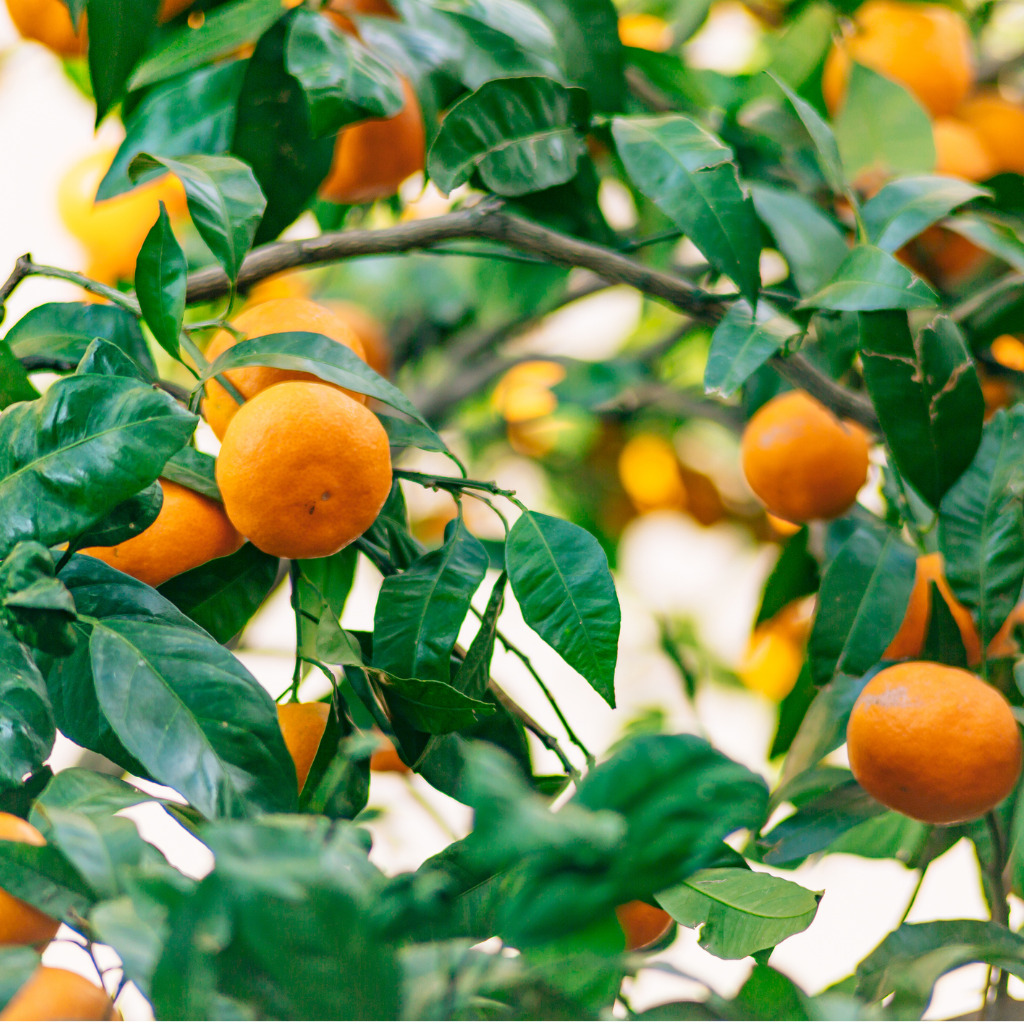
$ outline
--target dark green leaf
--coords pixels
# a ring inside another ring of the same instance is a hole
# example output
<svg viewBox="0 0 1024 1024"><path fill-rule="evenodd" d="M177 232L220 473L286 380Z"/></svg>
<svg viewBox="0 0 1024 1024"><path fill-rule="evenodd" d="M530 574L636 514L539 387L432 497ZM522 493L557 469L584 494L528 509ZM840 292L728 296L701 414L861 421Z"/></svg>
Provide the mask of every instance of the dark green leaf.
<svg viewBox="0 0 1024 1024"><path fill-rule="evenodd" d="M97 374L127 377L151 385L152 378L136 361L117 346L101 338L96 338L89 345L75 370L76 375Z"/></svg>
<svg viewBox="0 0 1024 1024"><path fill-rule="evenodd" d="M31 383L24 368L11 351L6 341L0 339L0 410L11 404L21 401L31 401L39 397L39 393Z"/></svg>
<svg viewBox="0 0 1024 1024"><path fill-rule="evenodd" d="M728 397L735 393L749 377L782 348L789 339L801 334L801 328L762 299L758 304L756 317L746 301L740 300L733 303L714 330L705 370L704 385L706 393Z"/></svg>
<svg viewBox="0 0 1024 1024"><path fill-rule="evenodd" d="M483 699L489 688L490 674L490 667L497 635L497 621L503 607L507 576L504 572L499 575L492 588L484 614L481 618L478 630L454 679L453 684L459 691L477 699Z"/></svg>
<svg viewBox="0 0 1024 1024"><path fill-rule="evenodd" d="M50 755L55 737L55 726L44 680L26 647L0 624L0 789L9 789L20 786L27 775L37 772Z"/></svg>
<svg viewBox="0 0 1024 1024"><path fill-rule="evenodd" d="M221 497L215 478L215 461L214 457L190 447L183 447L166 462L161 476L215 500L220 501Z"/></svg>
<svg viewBox="0 0 1024 1024"><path fill-rule="evenodd" d="M477 722L479 717L493 713L493 704L475 699L461 693L448 683L435 680L405 679L394 676L386 676L381 679L380 691L387 706L398 712L416 729L424 733L439 734L467 729Z"/></svg>
<svg viewBox="0 0 1024 1024"><path fill-rule="evenodd" d="M79 550L86 547L99 546L107 547L116 545L142 532L156 520L162 506L163 492L159 483L155 482L120 504L93 526L75 538L71 543L72 550Z"/></svg>
<svg viewBox="0 0 1024 1024"><path fill-rule="evenodd" d="M96 122L97 126L122 96L128 77L145 50L147 42L156 25L159 0L139 0L130 4L117 0L87 0L86 5L89 29L88 63L93 94L96 102Z"/></svg>
<svg viewBox="0 0 1024 1024"><path fill-rule="evenodd" d="M370 759L376 744L374 737L358 733L342 736L337 717L332 708L332 715L302 791L299 808L303 813L320 814L333 819L352 819L365 808L369 793Z"/></svg>
<svg viewBox="0 0 1024 1024"><path fill-rule="evenodd" d="M809 1000L793 981L779 972L763 964L756 964L752 972L733 1002L730 1017L737 1019L806 1021L818 1018L810 1013Z"/></svg>
<svg viewBox="0 0 1024 1024"><path fill-rule="evenodd" d="M633 184L683 230L716 270L731 278L750 303L755 304L760 285L759 256L759 226L749 194L741 186L731 150L694 121L676 114L613 118L612 133L618 153Z"/></svg>
<svg viewBox="0 0 1024 1024"><path fill-rule="evenodd" d="M500 195L519 196L566 183L575 176L579 159L585 151L585 142L577 126L583 118L584 93L567 89L549 78L523 77L488 82L455 104L446 116L427 158L427 173L446 194L478 172L487 187Z"/></svg>
<svg viewBox="0 0 1024 1024"><path fill-rule="evenodd" d="M591 534L575 524L536 512L524 512L511 528L506 543L506 570L526 623L588 681L610 706L614 707L614 678L621 611L605 553Z"/></svg>
<svg viewBox="0 0 1024 1024"><path fill-rule="evenodd" d="M837 310L861 311L895 309L914 309L939 305L939 299L932 289L888 253L872 245L858 245L852 250L827 284L800 305L804 307Z"/></svg>
<svg viewBox="0 0 1024 1024"><path fill-rule="evenodd" d="M787 543L766 582L756 620L755 626L769 620L791 602L818 590L820 580L817 561L808 551L809 530L805 525Z"/></svg>
<svg viewBox="0 0 1024 1024"><path fill-rule="evenodd" d="M4 891L23 900L52 917L62 920L71 920L73 915L84 916L97 895L55 846L35 846L13 841L2 841L0 845L0 877L4 878Z"/></svg>
<svg viewBox="0 0 1024 1024"><path fill-rule="evenodd" d="M23 541L16 544L0 566L0 622L21 642L50 654L63 655L72 651L75 643L72 627L76 617L74 602L64 586L54 578L54 561L49 549L35 541Z"/></svg>
<svg viewBox="0 0 1024 1024"><path fill-rule="evenodd" d="M799 96L784 82L773 75L769 75L784 93L811 138L822 174L833 192L840 194L845 191L845 175L838 145L832 130L811 105Z"/></svg>
<svg viewBox="0 0 1024 1024"><path fill-rule="evenodd" d="M179 359L179 336L184 318L187 268L184 254L174 235L164 204L161 201L159 218L146 237L136 262L136 291L142 312L157 341L172 358Z"/></svg>

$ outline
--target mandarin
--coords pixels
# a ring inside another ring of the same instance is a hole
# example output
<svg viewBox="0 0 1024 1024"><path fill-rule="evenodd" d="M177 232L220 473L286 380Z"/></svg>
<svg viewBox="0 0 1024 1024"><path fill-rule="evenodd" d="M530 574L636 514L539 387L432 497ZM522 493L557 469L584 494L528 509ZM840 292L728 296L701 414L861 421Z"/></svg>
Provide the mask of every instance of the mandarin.
<svg viewBox="0 0 1024 1024"><path fill-rule="evenodd" d="M59 927L59 921L40 911L26 902L0 889L0 947L12 945L38 945L48 943L55 935ZM35 827L23 819L5 812L0 812L0 841L20 842L35 846L46 846L46 840Z"/></svg>
<svg viewBox="0 0 1024 1024"><path fill-rule="evenodd" d="M298 788L301 793L315 758L330 715L330 704L322 702L278 704L277 713L280 727L287 748L295 764Z"/></svg>
<svg viewBox="0 0 1024 1024"><path fill-rule="evenodd" d="M641 900L633 900L615 907L616 916L625 935L625 948L629 951L636 951L652 945L666 934L672 925L673 918L663 909Z"/></svg>
<svg viewBox="0 0 1024 1024"><path fill-rule="evenodd" d="M933 136L936 153L935 174L954 176L972 181L982 181L993 176L997 170L997 163L985 141L977 130L965 121L952 117L938 117L933 123Z"/></svg>
<svg viewBox="0 0 1024 1024"><path fill-rule="evenodd" d="M991 155L997 172L1024 173L1024 107L1006 99L993 89L974 94L958 111L958 116L975 130Z"/></svg>
<svg viewBox="0 0 1024 1024"><path fill-rule="evenodd" d="M75 972L50 966L40 966L30 976L0 1013L0 1021L50 1020L107 1021L121 1019L108 993L92 981Z"/></svg>

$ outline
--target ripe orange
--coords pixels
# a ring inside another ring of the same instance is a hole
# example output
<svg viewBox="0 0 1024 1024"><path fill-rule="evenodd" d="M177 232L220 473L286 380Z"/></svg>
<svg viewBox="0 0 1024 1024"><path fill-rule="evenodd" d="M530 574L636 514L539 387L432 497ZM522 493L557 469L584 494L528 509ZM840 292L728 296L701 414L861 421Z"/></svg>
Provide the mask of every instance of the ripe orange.
<svg viewBox="0 0 1024 1024"><path fill-rule="evenodd" d="M1008 703L1000 692L965 670L928 662L906 662L880 671L866 684L851 713L847 734L849 761L855 778L868 793L890 808L929 824L949 824L976 819L997 805L1014 789L1021 769L1022 748L1018 726Z"/></svg>
<svg viewBox="0 0 1024 1024"><path fill-rule="evenodd" d="M952 117L938 117L933 123L933 136L936 153L935 173L958 177L973 181L983 181L993 176L997 171L997 163L981 135L974 127L962 120Z"/></svg>
<svg viewBox="0 0 1024 1024"><path fill-rule="evenodd" d="M373 522L390 492L392 477L389 442L385 430L373 413L338 389L323 384L293 381L275 385L256 395L237 412L228 427L216 464L216 476L230 521L261 550L281 558L315 558L333 554L361 535Z"/></svg>
<svg viewBox="0 0 1024 1024"><path fill-rule="evenodd" d="M672 925L673 920L669 914L661 908L639 900L633 900L617 907L615 912L626 938L625 948L629 951L636 951L651 945L664 936Z"/></svg>
<svg viewBox="0 0 1024 1024"><path fill-rule="evenodd" d="M187 209L184 190L177 178L166 175L106 200L94 202L97 189L113 160L116 150L109 148L92 153L74 165L65 173L58 187L57 204L60 215L68 230L83 244L91 260L87 275L110 284L133 277L137 255L147 234L157 220L160 201L164 203L171 218L183 216Z"/></svg>
<svg viewBox="0 0 1024 1024"><path fill-rule="evenodd" d="M540 418L554 412L558 405L558 399L551 389L566 378L566 369L564 365L550 360L526 360L511 367L502 376L495 387L491 400L492 407L510 423L519 423Z"/></svg>
<svg viewBox="0 0 1024 1024"><path fill-rule="evenodd" d="M11 945L36 945L48 943L55 935L59 927L59 922L18 898L11 895L0 889L0 947ZM25 843L35 846L46 846L46 840L35 827L25 820L5 812L0 812L0 841L9 841Z"/></svg>
<svg viewBox="0 0 1024 1024"><path fill-rule="evenodd" d="M291 297L271 299L244 311L236 317L233 326L247 338L294 331L303 331L325 335L364 357L362 344L349 324L335 313L306 298ZM273 385L287 381L319 381L315 375L303 371L255 366L227 371L225 375L243 397L249 399ZM223 439L229 423L238 410L238 404L217 380L211 379L206 384L202 413L218 438ZM221 330L214 335L205 353L207 360L212 362L236 343L236 339L227 331ZM356 401L365 402L365 395L346 391Z"/></svg>
<svg viewBox="0 0 1024 1024"><path fill-rule="evenodd" d="M60 968L40 966L30 976L0 1013L0 1021L46 1020L109 1021L121 1019L106 991L80 974Z"/></svg>
<svg viewBox="0 0 1024 1024"><path fill-rule="evenodd" d="M1024 622L1024 603L1020 603L1013 608L1000 628L990 642L987 654L989 658L1014 657L1020 649L1016 639L1016 627Z"/></svg>
<svg viewBox="0 0 1024 1024"><path fill-rule="evenodd" d="M1003 98L995 89L976 93L958 110L958 116L976 131L994 160L996 171L1024 173L1024 107Z"/></svg>
<svg viewBox="0 0 1024 1024"><path fill-rule="evenodd" d="M917 559L913 586L905 615L897 633L883 654L885 660L916 658L921 654L931 619L931 583L935 584L958 626L969 664L977 664L981 657L981 641L970 613L955 597L944 575L942 554L937 552L921 556Z"/></svg>
<svg viewBox="0 0 1024 1024"><path fill-rule="evenodd" d="M300 298L307 299L311 296L307 276L300 273L281 272L270 276L256 283L247 293L243 311L253 308L272 299L289 298Z"/></svg>
<svg viewBox="0 0 1024 1024"><path fill-rule="evenodd" d="M1018 337L1008 334L1002 334L993 340L990 347L992 358L1001 365L1019 372L1024 372L1024 343Z"/></svg>
<svg viewBox="0 0 1024 1024"><path fill-rule="evenodd" d="M741 456L743 472L752 490L772 514L794 522L834 518L844 512L854 501L867 476L869 440L863 428L851 422L842 422L822 404L803 391L791 391L774 397L757 411L747 424L741 440Z"/></svg>
<svg viewBox="0 0 1024 1024"><path fill-rule="evenodd" d="M900 2L896 0L867 0L856 12L853 31L833 46L826 60L822 81L822 90L828 111L834 116L844 101L852 61L859 63L899 83L908 89L933 116L951 115L967 95L973 83L974 73L971 36L963 18L950 8L936 4Z"/></svg>
<svg viewBox="0 0 1024 1024"><path fill-rule="evenodd" d="M687 504L687 489L683 480L678 457L674 447L668 440L658 434L640 433L632 437L623 447L618 460L618 475L623 488L639 513L662 509L682 509Z"/></svg>
<svg viewBox="0 0 1024 1024"><path fill-rule="evenodd" d="M402 774L408 774L412 771L400 758L394 745L387 737L380 736L381 746L371 755L370 766L371 771L382 772L390 772Z"/></svg>
<svg viewBox="0 0 1024 1024"><path fill-rule="evenodd" d="M156 520L139 534L115 546L84 548L81 553L93 556L137 579L154 587L179 574L237 551L245 541L229 520L222 505L218 502L169 480L159 479L163 494L163 504Z"/></svg>
<svg viewBox="0 0 1024 1024"><path fill-rule="evenodd" d="M658 52L665 52L673 45L674 35L671 26L662 18L655 15L639 13L621 15L618 20L618 33L622 45Z"/></svg>
<svg viewBox="0 0 1024 1024"><path fill-rule="evenodd" d="M288 750L295 764L299 792L304 786L324 733L330 713L330 704L322 702L294 703L278 705L277 710L280 727Z"/></svg>
<svg viewBox="0 0 1024 1024"><path fill-rule="evenodd" d="M348 204L366 203L393 195L404 180L425 167L425 130L419 101L409 81L403 77L402 84L405 104L397 114L388 119L371 119L343 128L337 136L332 165L319 190L321 198L335 203Z"/></svg>
<svg viewBox="0 0 1024 1024"><path fill-rule="evenodd" d="M329 309L348 324L362 345L365 360L370 367L383 377L388 377L391 372L391 351L387 334L382 324L365 308L354 303L337 300L331 300L325 303Z"/></svg>
<svg viewBox="0 0 1024 1024"><path fill-rule="evenodd" d="M798 678L804 662L804 648L811 626L811 605L807 602L800 600L790 603L769 620L758 625L754 630L736 673L747 688L779 702L790 693Z"/></svg>

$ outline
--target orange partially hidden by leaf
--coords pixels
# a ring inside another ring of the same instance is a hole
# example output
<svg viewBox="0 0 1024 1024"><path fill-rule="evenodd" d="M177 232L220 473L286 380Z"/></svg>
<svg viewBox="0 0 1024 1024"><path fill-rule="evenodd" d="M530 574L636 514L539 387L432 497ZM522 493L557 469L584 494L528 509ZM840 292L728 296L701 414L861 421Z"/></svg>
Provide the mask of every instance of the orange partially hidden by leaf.
<svg viewBox="0 0 1024 1024"><path fill-rule="evenodd" d="M672 926L673 920L665 910L640 900L633 900L617 907L615 912L626 938L625 947L628 951L635 951L648 947L664 936Z"/></svg>
<svg viewBox="0 0 1024 1024"><path fill-rule="evenodd" d="M776 701L781 700L790 693L798 678L804 662L804 646L811 627L811 603L800 600L790 603L770 619L755 628L737 670L737 674L746 687Z"/></svg>
<svg viewBox="0 0 1024 1024"><path fill-rule="evenodd" d="M76 972L49 966L40 966L30 976L0 1013L0 1021L52 1020L79 1021L109 1021L121 1019L108 994L104 989Z"/></svg>
<svg viewBox="0 0 1024 1024"><path fill-rule="evenodd" d="M18 898L0 889L0 946L37 945L48 943L55 935L59 927L59 922ZM25 843L35 846L46 846L46 840L35 827L23 819L5 812L0 812L0 841Z"/></svg>
<svg viewBox="0 0 1024 1024"><path fill-rule="evenodd" d="M400 758L394 745L388 737L380 737L381 744L375 752L371 755L370 766L371 771L382 772L390 772L402 774L408 774L412 771Z"/></svg>
<svg viewBox="0 0 1024 1024"><path fill-rule="evenodd" d="M939 225L932 225L898 251L895 255L917 274L944 290L956 289L977 275L991 259L988 253L963 236Z"/></svg>
<svg viewBox="0 0 1024 1024"><path fill-rule="evenodd" d="M302 790L314 761L330 715L330 704L322 702L290 703L276 706L279 723L286 746L295 764L299 792Z"/></svg>

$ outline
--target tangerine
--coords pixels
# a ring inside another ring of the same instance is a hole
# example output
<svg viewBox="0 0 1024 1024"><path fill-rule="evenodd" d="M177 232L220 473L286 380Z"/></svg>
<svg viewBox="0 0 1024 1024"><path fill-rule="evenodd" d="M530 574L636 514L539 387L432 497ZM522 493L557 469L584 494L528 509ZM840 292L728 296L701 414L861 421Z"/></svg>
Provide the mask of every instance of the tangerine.
<svg viewBox="0 0 1024 1024"><path fill-rule="evenodd" d="M370 367L382 377L389 377L391 372L391 350L387 334L381 322L362 306L349 302L337 300L332 300L326 303L327 307L349 325L362 345L365 360Z"/></svg>
<svg viewBox="0 0 1024 1024"><path fill-rule="evenodd" d="M321 702L278 704L277 713L280 727L287 748L295 764L298 786L301 793L315 758L330 715L330 704Z"/></svg>
<svg viewBox="0 0 1024 1024"><path fill-rule="evenodd" d="M386 737L380 736L380 745L371 756L369 766L371 771L382 772L390 772L402 774L407 774L412 771L401 759L392 741Z"/></svg>
<svg viewBox="0 0 1024 1024"><path fill-rule="evenodd" d="M966 122L954 117L938 117L933 123L933 137L936 153L935 173L943 175L948 175L972 181L983 181L993 176L997 171L997 163L979 132Z"/></svg>
<svg viewBox="0 0 1024 1024"><path fill-rule="evenodd" d="M620 16L618 20L618 33L621 43L626 46L657 52L665 52L673 46L674 34L671 26L662 18L655 15L643 13L631 13Z"/></svg>
<svg viewBox="0 0 1024 1024"><path fill-rule="evenodd" d="M666 934L672 925L673 918L663 909L641 900L634 900L617 906L615 912L625 936L625 948L629 951L636 951L652 945Z"/></svg>
<svg viewBox="0 0 1024 1024"><path fill-rule="evenodd" d="M121 1019L107 992L90 980L75 972L50 966L39 966L30 976L0 1013L0 1021L48 1020L107 1021Z"/></svg>
<svg viewBox="0 0 1024 1024"><path fill-rule="evenodd" d="M58 921L22 900L0 889L0 947L11 945L38 945L48 943L55 935L59 927ZM46 840L35 827L23 819L5 812L0 812L0 841L13 841L41 847L46 845Z"/></svg>
<svg viewBox="0 0 1024 1024"><path fill-rule="evenodd" d="M991 155L997 172L1024 173L1024 108L1006 99L993 89L975 93L958 111L959 117L974 129Z"/></svg>

